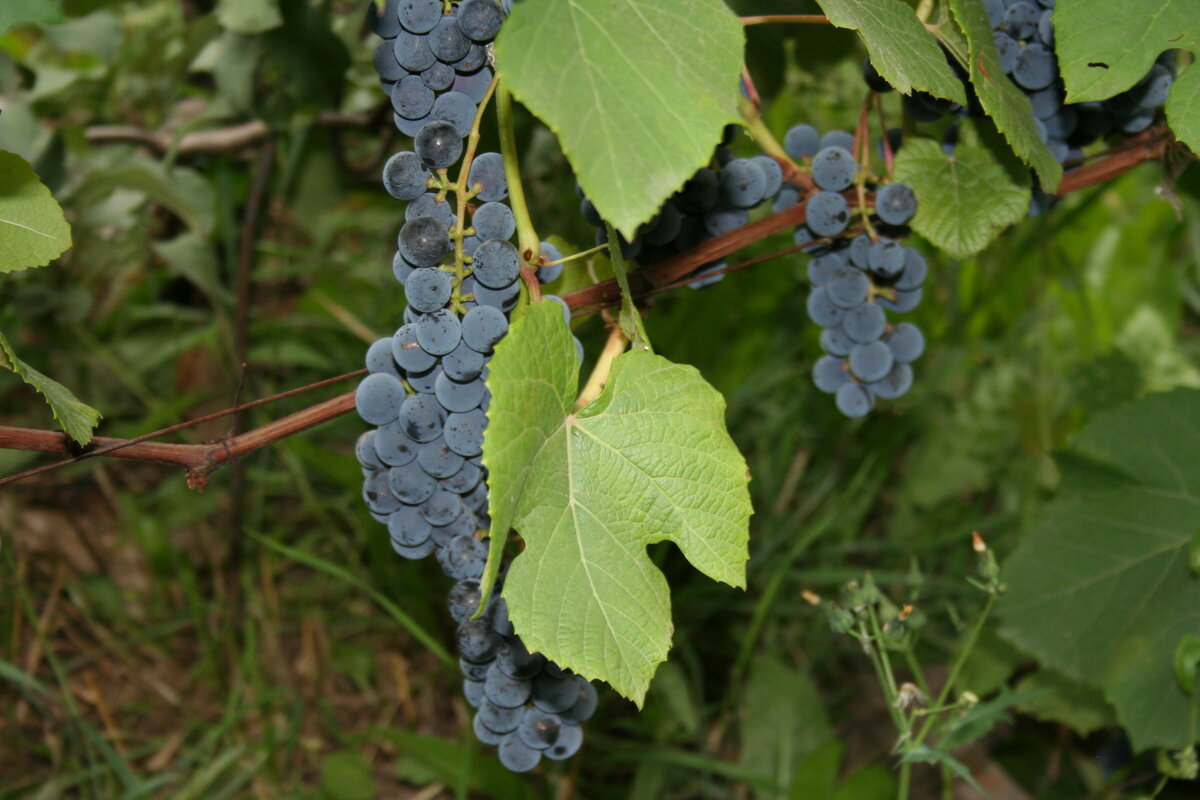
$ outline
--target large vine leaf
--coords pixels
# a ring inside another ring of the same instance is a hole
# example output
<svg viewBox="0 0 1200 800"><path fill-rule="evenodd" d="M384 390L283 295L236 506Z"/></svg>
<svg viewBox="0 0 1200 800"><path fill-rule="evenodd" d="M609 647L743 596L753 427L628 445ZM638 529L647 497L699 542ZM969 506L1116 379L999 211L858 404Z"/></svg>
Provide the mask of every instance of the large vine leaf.
<svg viewBox="0 0 1200 800"><path fill-rule="evenodd" d="M27 161L13 153L0 150L0 274L47 265L71 246L71 232L62 210L49 190L39 179Z"/></svg>
<svg viewBox="0 0 1200 800"><path fill-rule="evenodd" d="M919 90L963 104L967 102L963 84L953 72L935 38L927 31L910 6L900 0L817 0L833 26L857 30L866 46L872 65L890 84L904 95Z"/></svg>
<svg viewBox="0 0 1200 800"><path fill-rule="evenodd" d="M1097 416L1077 437L1063 463L1064 487L1004 566L1009 592L1000 605L1006 624L1003 632L1021 648L1075 680L1100 687L1114 706L1136 749L1177 746L1189 742L1193 700L1179 686L1172 666L1177 643L1187 634L1200 634L1200 580L1188 570L1188 550L1200 525L1200 391L1188 389L1153 395Z"/></svg>
<svg viewBox="0 0 1200 800"><path fill-rule="evenodd" d="M976 0L951 0L952 11L968 42L970 79L982 106L1019 157L1034 169L1044 190L1053 194L1062 178L1062 168L1041 140L1036 128L1030 101L1004 74L995 46L993 31L988 21L983 3Z"/></svg>
<svg viewBox="0 0 1200 800"><path fill-rule="evenodd" d="M0 332L0 366L9 369L43 396L63 430L81 446L92 440L92 431L101 419L101 413L82 402L66 387L35 369L17 357L6 337Z"/></svg>
<svg viewBox="0 0 1200 800"><path fill-rule="evenodd" d="M1146 76L1156 58L1165 50L1182 49L1200 57L1200 11L1193 0L1142 0L1133 3L1123 0L1061 0L1054 14L1056 49L1069 103L1107 99L1132 87ZM1175 81L1166 105L1167 118L1177 138L1200 153L1200 70L1187 69Z"/></svg>
<svg viewBox="0 0 1200 800"><path fill-rule="evenodd" d="M911 224L915 230L954 257L963 258L982 250L1006 227L1026 217L1030 199L1029 176L1026 169L1013 170L995 150L980 142L961 140L952 154L945 153L939 143L927 138L907 139L896 160L894 178L910 185L918 197L918 210Z"/></svg>
<svg viewBox="0 0 1200 800"><path fill-rule="evenodd" d="M744 37L741 21L719 0L527 0L517 5L496 39L495 52L498 73L515 95L557 135L583 189L605 219L631 240L638 225L654 215L662 202L709 160L725 123L738 121L737 103Z"/></svg>
<svg viewBox="0 0 1200 800"><path fill-rule="evenodd" d="M590 679L602 679L640 706L656 666L665 660L673 630L667 581L645 552L647 544L672 540L696 568L717 580L743 588L750 513L746 465L725 429L723 399L695 370L644 351L618 355L601 396L578 411L572 411L579 370L574 344L557 303L531 304L496 349L487 383L493 395L482 456L488 470L493 537L504 537L512 526L522 535L526 550L513 560L503 584L511 621L528 647Z"/></svg>

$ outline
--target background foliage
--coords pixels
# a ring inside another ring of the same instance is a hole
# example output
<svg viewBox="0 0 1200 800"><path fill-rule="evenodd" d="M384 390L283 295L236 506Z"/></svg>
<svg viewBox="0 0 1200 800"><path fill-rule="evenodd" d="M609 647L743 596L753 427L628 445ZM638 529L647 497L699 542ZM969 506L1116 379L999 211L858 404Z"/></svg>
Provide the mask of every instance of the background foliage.
<svg viewBox="0 0 1200 800"><path fill-rule="evenodd" d="M474 744L454 673L417 634L445 642L452 628L442 601L448 584L434 565L401 563L362 505L351 446L362 424L350 416L280 443L215 476L203 495L188 490L179 474L152 466L89 462L0 492L0 797L370 797L379 796L880 797L893 794L888 713L857 643L831 633L823 613L800 599L804 589L830 597L867 570L894 600L919 597L923 663L948 662L981 601L965 580L975 571L968 534L979 529L1003 558L1043 513L1071 513L1052 497L1078 466L1052 456L1098 415L1146 393L1199 385L1196 320L1200 310L1200 184L1194 167L1172 181L1148 165L1016 226L980 255L960 260L926 247L932 275L918 321L930 340L913 390L887 412L850 424L809 383L818 332L803 322L800 258L778 258L703 291L662 296L646 321L660 355L695 367L727 397L729 426L750 467L754 507L745 593L700 577L669 544L649 551L672 584L675 650L652 682L644 711L605 693L581 758L537 777L511 777ZM21 359L71 388L105 415L100 433L124 437L359 367L367 343L390 331L404 303L388 268L400 220L377 180L382 160L398 147L373 71L360 3L297 1L66 0L57 16L42 3L5 4L0 28L26 21L0 37L0 148L25 157L66 209L75 245L50 268L0 275L0 327ZM1097 761L1119 745L1112 708L1078 679L1094 666L1085 655L1055 659L1033 642L1005 639L989 625L963 679L981 697L1016 691L1010 714L960 757L996 796L1081 797L1153 773L1144 760L1107 779ZM825 26L750 27L747 58L776 136L796 122L850 129L862 95L857 36ZM534 220L573 246L591 243L556 139L525 114L518 131ZM0 372L0 413L6 424L54 427L32 388ZM243 415L242 430L348 388L333 387ZM740 13L816 11L803 2L735 3ZM238 270L251 274L246 335L239 334ZM184 433L182 441L216 440L230 428L223 420ZM34 463L34 455L0 451L0 475ZM225 139L201 147L186 134L221 128ZM593 353L602 334L594 320L578 330ZM917 795L935 787L933 770L918 774ZM1105 648L1104 625L1089 631L1094 648Z"/></svg>

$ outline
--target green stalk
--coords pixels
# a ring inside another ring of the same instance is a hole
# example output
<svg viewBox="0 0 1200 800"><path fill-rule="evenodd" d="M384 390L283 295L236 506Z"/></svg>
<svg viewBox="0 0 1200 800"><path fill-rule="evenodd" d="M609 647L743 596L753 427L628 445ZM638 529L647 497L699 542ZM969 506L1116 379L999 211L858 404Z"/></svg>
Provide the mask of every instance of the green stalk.
<svg viewBox="0 0 1200 800"><path fill-rule="evenodd" d="M540 253L540 241L530 217L520 173L513 121L513 104L511 92L501 84L496 91L498 122L501 151L508 187L510 204L516 223L519 244L522 260L526 263L536 260Z"/></svg>

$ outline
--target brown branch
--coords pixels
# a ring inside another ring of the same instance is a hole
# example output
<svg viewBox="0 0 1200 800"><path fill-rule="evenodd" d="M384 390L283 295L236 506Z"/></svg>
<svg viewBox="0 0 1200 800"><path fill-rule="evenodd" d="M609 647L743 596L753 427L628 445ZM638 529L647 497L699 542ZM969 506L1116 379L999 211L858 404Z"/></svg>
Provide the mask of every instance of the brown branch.
<svg viewBox="0 0 1200 800"><path fill-rule="evenodd" d="M129 142L146 145L162 153L172 150L181 155L235 151L260 142L270 137L273 133L267 123L260 119L217 129L190 132L177 139L176 133L168 129L151 130L127 125L100 125L88 127L85 131L86 140L96 143ZM373 123L374 114L347 114L335 112L327 112L317 116L316 125L331 127L364 127Z"/></svg>
<svg viewBox="0 0 1200 800"><path fill-rule="evenodd" d="M130 457L124 452L147 443L169 449L160 452L178 455L178 451L170 448L194 448L217 447L222 445L173 445L149 443L150 439L156 438L213 420L366 374L364 369L324 380L226 409L130 439L112 439L98 436L82 451L64 435L58 432L0 426L0 449L8 449L45 452L74 453L73 457L0 478L0 486L97 456L163 463L182 464L178 459L163 461L149 456L156 451L152 448L138 450L143 457ZM326 403L302 411L271 424L276 426L287 420L293 420ZM281 438L325 420L317 420L311 424L277 436ZM271 427L270 425L246 433L247 437ZM349 411L349 407L329 415L328 419ZM353 393L349 393L350 405L353 408ZM335 399L343 402L347 395Z"/></svg>
<svg viewBox="0 0 1200 800"><path fill-rule="evenodd" d="M1065 173L1056 195L1060 197L1108 181L1145 162L1161 159L1176 141L1170 131L1165 125L1149 129L1107 152L1103 157Z"/></svg>
<svg viewBox="0 0 1200 800"><path fill-rule="evenodd" d="M278 440L310 428L349 412L355 405L355 392L349 392L240 435L209 444L189 445L115 439L98 436L92 440L98 450L86 451L81 455L103 455L110 458L181 466L187 468L188 487L203 491L210 474L218 468L242 456ZM73 452L76 447L67 435L58 432L0 426L0 448L32 451L66 453ZM17 480L29 473L23 473L0 480L0 485Z"/></svg>

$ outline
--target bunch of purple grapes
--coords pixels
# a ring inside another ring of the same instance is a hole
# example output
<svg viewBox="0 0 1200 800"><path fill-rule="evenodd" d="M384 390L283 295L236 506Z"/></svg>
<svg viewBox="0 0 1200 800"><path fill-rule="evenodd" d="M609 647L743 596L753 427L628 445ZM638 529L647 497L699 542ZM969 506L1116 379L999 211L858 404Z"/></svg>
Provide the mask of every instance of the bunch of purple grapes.
<svg viewBox="0 0 1200 800"><path fill-rule="evenodd" d="M565 759L577 752L583 739L581 725L595 710L596 692L588 681L527 650L509 622L500 582L487 608L477 615L488 546L479 536L489 527L487 475L480 459L490 397L485 381L492 350L508 331L508 314L519 299L521 256L512 241L516 228L500 153L483 153L473 159L467 175L472 203L457 210L471 215L458 248L455 234L461 220L446 198L447 171L458 163L491 77L487 51L505 16L496 0L467 0L447 8L441 0L393 0L372 24L384 40L376 51L376 67L392 98L399 129L413 137L413 149L397 153L384 165L383 180L388 193L408 203L391 270L408 300L399 330L369 346L365 363L370 374L357 386L356 405L360 416L375 428L361 435L356 450L364 475L364 497L372 517L387 526L394 551L408 560L434 555L447 576L457 581L450 595L450 614L458 624L457 642L467 701L475 708L474 731L483 743L498 746L499 761L514 772L532 770L542 758ZM542 281L552 280L561 267L551 264L537 270ZM562 258L552 246L543 242L541 261Z"/></svg>

